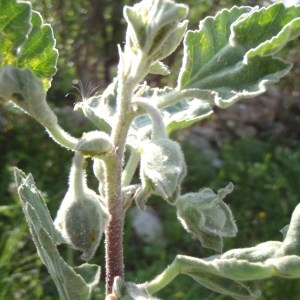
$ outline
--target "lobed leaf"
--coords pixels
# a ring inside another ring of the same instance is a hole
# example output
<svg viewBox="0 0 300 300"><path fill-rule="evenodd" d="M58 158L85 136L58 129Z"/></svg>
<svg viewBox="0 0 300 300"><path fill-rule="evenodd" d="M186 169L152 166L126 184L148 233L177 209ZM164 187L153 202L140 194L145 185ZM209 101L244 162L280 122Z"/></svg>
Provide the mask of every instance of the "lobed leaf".
<svg viewBox="0 0 300 300"><path fill-rule="evenodd" d="M40 14L32 10L31 4L29 2L0 0L0 67L7 65L11 65L20 68L30 68L37 77L42 80L45 89L49 89L51 80L56 71L56 65L58 56L58 52L55 48L55 41L52 30L50 25L44 24Z"/></svg>
<svg viewBox="0 0 300 300"><path fill-rule="evenodd" d="M230 10L224 9L214 17L208 17L201 21L199 30L187 32L184 42L184 58L177 86L181 90L192 88L202 90L210 90L216 94L215 104L221 107L227 107L242 98L255 96L264 92L268 84L275 83L289 72L291 64L274 55L289 41L297 37L300 33L300 6L287 8L282 3L276 3L267 8L234 7Z"/></svg>

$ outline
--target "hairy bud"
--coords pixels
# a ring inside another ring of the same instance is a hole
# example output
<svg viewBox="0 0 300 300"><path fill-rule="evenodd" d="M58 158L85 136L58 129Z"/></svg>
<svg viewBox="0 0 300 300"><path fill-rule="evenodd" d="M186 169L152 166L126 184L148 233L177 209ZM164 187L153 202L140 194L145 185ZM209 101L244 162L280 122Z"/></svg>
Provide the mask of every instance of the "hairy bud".
<svg viewBox="0 0 300 300"><path fill-rule="evenodd" d="M70 177L70 183L69 188L63 200L59 209L54 223L57 229L61 234L66 243L76 250L81 250L83 253L81 259L88 260L93 257L98 247L107 223L109 220L109 214L101 200L100 196L86 186L83 169L81 169L82 163L75 160L81 154L76 153L71 170Z"/></svg>
<svg viewBox="0 0 300 300"><path fill-rule="evenodd" d="M167 138L158 139L147 141L143 143L140 149L141 154L140 173L143 185L146 190L150 188L157 194L161 196L171 204L175 201L179 193L181 183L186 174L186 166L183 154L178 143Z"/></svg>
<svg viewBox="0 0 300 300"><path fill-rule="evenodd" d="M81 152L82 153L87 156L94 156L101 155L108 151L112 149L112 144L110 140L110 136L107 133L99 131L95 130L97 131L93 131L86 133L84 133L82 138L81 138L76 146L76 150Z"/></svg>
<svg viewBox="0 0 300 300"><path fill-rule="evenodd" d="M109 218L107 212L101 203L99 197L91 191L85 193L79 197L75 196L72 191L68 191L64 198L54 223L56 227L60 232L66 243L75 249L83 252L82 259L87 260L93 257L98 247L107 222Z"/></svg>

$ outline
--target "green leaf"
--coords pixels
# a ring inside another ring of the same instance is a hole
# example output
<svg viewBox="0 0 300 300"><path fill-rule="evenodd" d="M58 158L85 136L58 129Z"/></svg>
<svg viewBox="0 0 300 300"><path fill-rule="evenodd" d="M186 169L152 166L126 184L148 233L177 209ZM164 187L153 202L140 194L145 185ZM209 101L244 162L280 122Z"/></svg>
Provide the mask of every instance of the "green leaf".
<svg viewBox="0 0 300 300"><path fill-rule="evenodd" d="M170 74L170 70L169 70L168 66L167 66L161 62L159 61L156 62L152 65L151 66L149 72L151 74L164 75L162 76L168 75Z"/></svg>
<svg viewBox="0 0 300 300"><path fill-rule="evenodd" d="M29 226L30 231L39 255L49 272L56 285L61 299L64 300L86 300L90 299L92 290L99 281L100 275L100 268L96 266L84 264L83 266L75 269L71 268L63 259L60 255L57 249L56 244L58 241L57 233L53 225L52 220L46 206L43 198L35 186L33 178L30 174L27 176L21 171L15 168L15 174L18 190L26 220Z"/></svg>
<svg viewBox="0 0 300 300"><path fill-rule="evenodd" d="M30 68L37 77L42 80L45 89L49 89L51 80L56 71L56 65L58 56L58 52L55 48L55 40L50 25L44 24L41 17L38 12L32 11L30 2L18 2L14 0L9 1L5 0L0 0L0 10L1 14L0 19L0 66L11 65L20 68Z"/></svg>
<svg viewBox="0 0 300 300"><path fill-rule="evenodd" d="M29 2L21 2L17 3L16 1L0 0L0 13L1 11L0 20L0 61L1 65L10 64L14 64L19 51L19 47L24 43L26 39L26 35L30 32L31 27L30 20L31 10L31 6Z"/></svg>
<svg viewBox="0 0 300 300"><path fill-rule="evenodd" d="M143 289L139 287L135 284L131 282L126 282L122 288L122 294L120 298L118 299L123 300L133 300L137 299L142 300L159 300L159 298L154 297L150 295Z"/></svg>
<svg viewBox="0 0 300 300"><path fill-rule="evenodd" d="M163 110L164 119L165 125L166 123L167 132L170 133L176 130L186 128L203 119L206 118L213 113L213 111L209 104L206 103L202 100L196 98L192 98L194 99L180 101L175 104L168 107Z"/></svg>
<svg viewBox="0 0 300 300"><path fill-rule="evenodd" d="M55 47L55 41L53 33L51 26L47 24L43 24L42 18L40 14L32 10L32 15L31 20L32 28L25 43L23 44L21 54L18 60L18 67L31 69L35 75L43 81L45 87L49 88L51 79L56 72L56 65L58 57L58 53Z"/></svg>
<svg viewBox="0 0 300 300"><path fill-rule="evenodd" d="M46 266L57 288L61 299L64 300L84 300L90 299L91 290L84 281L82 277L75 272L71 267L67 265L60 255L50 236L42 226L35 209L28 203L26 203L24 209L32 236L38 251L39 255Z"/></svg>
<svg viewBox="0 0 300 300"><path fill-rule="evenodd" d="M82 277L89 287L93 288L97 286L99 282L100 274L100 269L98 265L85 263L77 267L74 267L74 271L79 275Z"/></svg>
<svg viewBox="0 0 300 300"><path fill-rule="evenodd" d="M47 207L44 199L40 193L35 186L34 180L31 174L27 176L22 171L17 168L14 168L15 178L18 188L22 187L20 194L20 197L22 201L23 209L26 202L30 203L31 206L35 208L40 219L42 227L48 232L54 242L58 244L62 243L63 241L59 234L54 226L50 213Z"/></svg>
<svg viewBox="0 0 300 300"><path fill-rule="evenodd" d="M201 22L199 30L187 32L184 42L184 55L182 68L179 76L178 85L180 90L193 88L212 91L216 94L215 104L221 107L227 107L242 98L254 96L264 92L268 84L275 83L289 72L291 64L275 56L278 51L285 46L288 41L297 37L300 33L300 6L287 8L283 4L277 3L267 8L234 7L230 10L224 9L214 17L208 17Z"/></svg>

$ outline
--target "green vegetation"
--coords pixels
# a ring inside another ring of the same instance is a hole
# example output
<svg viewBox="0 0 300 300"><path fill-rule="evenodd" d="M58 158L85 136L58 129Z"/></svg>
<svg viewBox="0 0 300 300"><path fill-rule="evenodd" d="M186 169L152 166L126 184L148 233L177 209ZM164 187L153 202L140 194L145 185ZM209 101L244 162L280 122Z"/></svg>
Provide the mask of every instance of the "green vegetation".
<svg viewBox="0 0 300 300"><path fill-rule="evenodd" d="M109 221L107 209L116 222L112 207L114 192L120 190L119 208L130 206L133 198L138 207L143 208L146 203L153 208L162 222L164 243L159 246L146 242L135 234L130 216L126 217L124 231L125 280L113 281L107 276L106 292L135 300L135 294L153 293L163 299L230 299L216 292L238 297L243 294L249 299L257 296L256 285L245 286L236 275L240 271L234 263L217 272L204 257L214 257L214 250L222 250L224 237L232 237L236 234L232 211L239 229L237 237L224 240L224 254L217 255L226 265L231 254L238 260L240 252L225 252L232 248L251 247L269 240L282 241L282 235L278 230L290 222L291 214L299 201L297 180L300 169L298 143L289 148L269 140L247 139L224 141L223 146L217 150L222 165L214 168L212 158L190 146L188 139L183 148L189 173L186 177L185 163L179 145L167 136L173 131L190 126L211 114L214 105L224 108L243 98L263 93L265 87L262 81L269 84L276 82L290 70L291 65L277 56L282 47L299 34L299 7L294 10L285 8L279 4L256 12L249 7L244 7L222 10L216 17L206 18L200 30L188 32L184 41L184 57L180 74L161 80L151 74L149 81L155 84L178 82L176 89L168 88L161 90L139 84L148 72L166 75L167 67L160 62L176 48L186 30L186 22L180 22L185 16L186 7L163 1L158 10L170 10L176 26L164 23L157 13L153 15L153 25L144 31L140 28L148 27L138 6L126 7L124 14L131 33L127 35L126 46L119 48L120 59L118 76L102 95L94 95L88 86L80 90L84 101L76 105L77 110L87 117L88 121L65 104L71 101L61 101L63 95L70 91L72 81L83 78L104 88L112 79L118 59L114 46L123 40L122 0L114 9L109 3L87 1L83 8L79 2L31 1L46 17L50 7L58 12L57 19L48 19L58 31L57 44L61 57L58 63L59 72L54 80L46 101L46 93L56 69L57 56L50 26L45 26L37 13L32 13L28 4L11 1L12 5L5 7L5 0L0 0L0 7L5 8L0 24L0 30L6 33L6 17L15 12L20 21L25 20L24 32L13 30L8 43L0 43L0 96L12 100L36 120L32 120L0 98L0 163L2 167L0 174L0 279L0 299L57 299L57 287L62 299L87 299L93 289L92 299L104 299L104 271L100 283L96 288L99 268L94 265L106 265L103 253L107 250L101 245L89 263L75 268L82 263L77 251L60 244L61 238L75 249L82 250L88 259L94 254L102 235L91 237L92 244L87 245L90 235L81 236L81 223L93 231L92 218L87 218L78 224L65 222L64 210L53 227L52 221L62 201L74 196L87 202L84 209L99 196L86 187L83 178L86 171L90 189L96 190L99 182L101 231L117 223ZM245 281L263 278L259 287L262 292L260 299L280 299L300 294L299 279L268 278L273 267L277 276L300 277L292 267L283 271L267 263L243 274ZM192 27L198 18L221 9L225 4L221 1L204 1L191 13ZM214 216L202 199L217 201L220 215L225 214L226 221L224 226L214 221ZM103 167L108 178L114 178L123 158L127 164L123 174L123 189L113 180L103 180ZM47 192L39 194L32 177L15 170L17 184L13 184L12 165L16 165L27 173L32 173L39 190ZM262 22L259 29L267 34L257 35L257 20L266 20L274 25L269 32ZM180 50L166 60L173 71L181 54ZM190 219L203 217L203 213L215 227L205 223L198 227ZM179 274L178 270L194 279L184 276L159 291L171 278ZM184 202L196 200L200 200L201 208L193 206L191 214ZM66 188L71 156L74 149L76 154L72 164L68 193ZM178 215L188 231L199 237L202 245L188 234L178 221ZM251 253L244 267L253 267L257 260ZM82 20L89 20L87 27L79 25L77 11ZM86 167L86 156L91 156L95 165ZM71 151L60 148L49 139L49 134L57 142ZM33 240L47 269L35 253ZM236 188L223 202L225 195L231 192L230 180ZM269 16L275 14L287 17L270 20ZM151 280L161 273L166 276L161 280ZM22 206L31 232L30 236L22 211ZM219 194L209 189L197 192L202 186L208 186ZM112 152L112 141L121 147ZM250 38L245 38L249 28L254 31ZM126 132L130 128L130 135L125 148ZM163 32L156 28L161 22L165 26ZM88 214L98 212L97 204ZM75 214L81 215L82 209L75 208ZM17 186L22 202L21 206L16 190ZM110 236L106 233L106 243L110 244ZM136 170L140 160L140 175ZM224 26L229 30L221 35ZM19 69L28 66L32 71ZM227 271L234 277L227 279ZM74 282L78 289L70 289ZM53 276L55 286L47 272ZM106 103L100 107L100 99ZM57 119L64 121L58 126ZM135 69L133 61L140 67ZM131 283L148 282L140 285ZM40 200L46 198L46 205ZM198 40L206 41L199 45Z"/></svg>

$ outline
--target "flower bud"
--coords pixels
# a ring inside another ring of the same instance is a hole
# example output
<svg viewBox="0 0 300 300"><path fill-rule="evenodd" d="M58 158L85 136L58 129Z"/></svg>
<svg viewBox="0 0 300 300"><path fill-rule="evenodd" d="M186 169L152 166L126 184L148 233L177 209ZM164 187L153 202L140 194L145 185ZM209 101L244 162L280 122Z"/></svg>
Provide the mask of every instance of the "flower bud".
<svg viewBox="0 0 300 300"><path fill-rule="evenodd" d="M79 141L76 146L75 150L79 151L85 155L88 156L94 156L101 155L108 151L112 149L112 144L110 140L110 136L107 133L99 131L95 130L97 131L93 131L86 133L84 133L83 136Z"/></svg>
<svg viewBox="0 0 300 300"><path fill-rule="evenodd" d="M100 198L95 192L88 188L85 181L84 162L83 155L79 152L75 152L70 174L70 179L69 188L62 202L57 214L54 224L56 228L60 233L65 242L75 249L83 251L82 259L87 260L93 257L98 247L107 223L109 220L109 214L106 209Z"/></svg>
<svg viewBox="0 0 300 300"><path fill-rule="evenodd" d="M69 189L63 200L54 223L57 229L61 234L66 243L75 249L83 252L81 259L88 260L93 257L98 247L107 223L109 219L109 215L105 208L100 201L100 197L90 190L86 191L80 196L76 195L71 191Z"/></svg>
<svg viewBox="0 0 300 300"><path fill-rule="evenodd" d="M188 193L178 197L175 203L177 210L177 215L183 226L187 231L199 238L203 246L221 252L223 247L223 237L234 237L237 233L237 228L231 211L228 205L223 202L223 200L227 194L231 193L233 189L233 184L229 183L224 189L220 189L216 195L210 188L205 188L196 193Z"/></svg>
<svg viewBox="0 0 300 300"><path fill-rule="evenodd" d="M140 173L144 189L148 191L149 187L156 193L161 196L171 204L175 201L179 193L181 183L186 174L186 166L183 154L178 143L167 138L161 138L144 142L143 143L140 149L141 154Z"/></svg>

